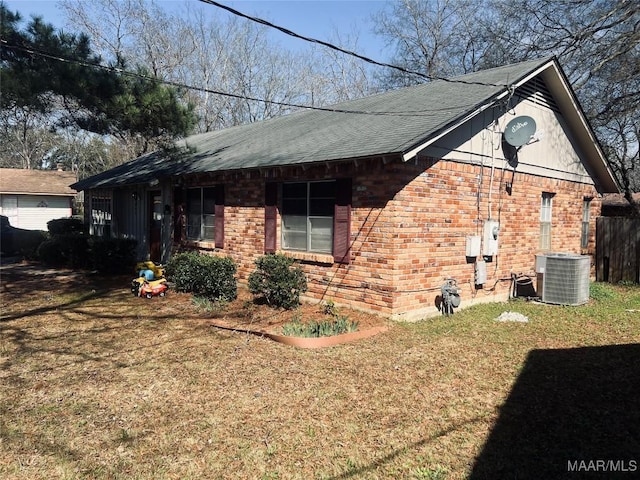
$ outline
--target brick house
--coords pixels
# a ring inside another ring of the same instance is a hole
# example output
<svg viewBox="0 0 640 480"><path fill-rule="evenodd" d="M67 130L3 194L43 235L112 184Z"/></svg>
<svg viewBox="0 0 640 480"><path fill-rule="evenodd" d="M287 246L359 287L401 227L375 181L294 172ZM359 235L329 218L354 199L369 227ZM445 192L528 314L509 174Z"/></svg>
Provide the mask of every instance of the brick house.
<svg viewBox="0 0 640 480"><path fill-rule="evenodd" d="M85 192L86 214L94 232L138 238L141 256L165 262L178 248L194 248L213 255L230 255L237 263L240 282L248 277L258 256L270 252L282 252L298 260L307 274L310 299L324 299L400 319L416 319L435 313L441 285L449 278L457 279L463 305L507 298L513 274L534 271L535 255L546 250L593 254L595 222L600 210L599 195L619 191L599 146L556 59L548 58L491 69L444 81L438 81L246 125L189 137L184 141L189 153L171 159L154 152L73 185ZM507 137L507 127L516 130L526 124L524 140Z"/></svg>

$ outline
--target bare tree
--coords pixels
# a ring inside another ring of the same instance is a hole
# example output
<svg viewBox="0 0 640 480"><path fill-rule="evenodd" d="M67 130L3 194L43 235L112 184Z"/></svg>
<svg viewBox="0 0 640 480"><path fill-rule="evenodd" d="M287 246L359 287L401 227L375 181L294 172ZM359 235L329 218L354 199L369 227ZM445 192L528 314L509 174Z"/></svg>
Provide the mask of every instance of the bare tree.
<svg viewBox="0 0 640 480"><path fill-rule="evenodd" d="M20 108L3 109L0 119L0 167L7 168L41 169L46 158L55 147L56 143L56 137L51 128L53 123L49 117L34 109L26 107Z"/></svg>
<svg viewBox="0 0 640 480"><path fill-rule="evenodd" d="M173 3L171 12L151 0L89 0L85 3L74 0L63 0L62 4L72 25L81 30L89 32L105 58L116 59L125 58L130 63L144 66L158 78L196 87L185 94L194 105L199 118L197 131L202 132L265 119L291 112L291 108L283 104L305 104L312 98L314 102L323 102L336 96L325 91L315 95L311 94L319 75L316 62L307 54L289 52L269 38L267 27L235 17L221 19L212 7L184 3L181 10Z"/></svg>
<svg viewBox="0 0 640 480"><path fill-rule="evenodd" d="M466 73L476 69L486 50L486 40L479 30L480 20L486 13L486 2L477 0L397 0L390 11L383 10L375 16L376 24L375 32L386 40L387 44L395 49L394 63L411 71L416 71L434 77L450 76ZM424 82L423 77L411 76L396 70L388 70L381 76L380 80L386 88L390 88Z"/></svg>
<svg viewBox="0 0 640 480"><path fill-rule="evenodd" d="M310 66L314 96L309 100L314 105L326 105L362 97L378 91L378 85L373 81L374 75L369 65L356 57L327 48L313 48L311 57L313 64ZM338 46L344 50L359 52L359 35L356 30L349 33L342 33L335 31L328 42Z"/></svg>

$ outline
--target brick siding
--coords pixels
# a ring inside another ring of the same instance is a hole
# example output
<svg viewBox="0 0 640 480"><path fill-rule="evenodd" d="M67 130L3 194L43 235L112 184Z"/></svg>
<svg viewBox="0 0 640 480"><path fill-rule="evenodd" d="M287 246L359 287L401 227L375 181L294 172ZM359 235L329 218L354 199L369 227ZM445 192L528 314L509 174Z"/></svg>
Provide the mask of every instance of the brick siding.
<svg viewBox="0 0 640 480"><path fill-rule="evenodd" d="M306 167L295 167L210 176L206 182L225 184L225 229L224 250L215 250L212 244L199 244L203 251L232 257L238 265L238 279L244 282L254 267L254 260L264 253L264 208L265 182L317 180L352 177L351 264L336 264L330 255L287 253L299 259L307 275L309 289L306 297L316 300L326 300L399 318L413 319L436 313L435 304L445 278L455 278L461 290L462 306L479 301L505 299L511 287L511 274L534 274L535 254L539 253L540 207L542 191L553 193L552 224L552 251L593 254L595 247L595 219L599 214L600 204L593 186L529 175L495 169L491 181L491 168L457 162L422 159L416 162L385 164L378 160ZM499 253L487 265L487 281L481 290L474 286L474 266L465 255L466 236L482 234L483 222L490 217L500 221ZM589 248L585 253L580 247L583 200L593 196ZM512 182L511 196L506 192L505 182ZM280 219L278 219L278 249L280 249ZM196 178L190 182L197 184L204 180Z"/></svg>

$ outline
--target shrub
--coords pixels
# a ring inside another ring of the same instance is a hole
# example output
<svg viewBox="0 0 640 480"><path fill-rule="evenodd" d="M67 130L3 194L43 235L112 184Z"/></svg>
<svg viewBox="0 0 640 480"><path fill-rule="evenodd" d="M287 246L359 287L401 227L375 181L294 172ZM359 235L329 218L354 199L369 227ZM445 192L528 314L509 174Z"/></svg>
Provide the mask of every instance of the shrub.
<svg viewBox="0 0 640 480"><path fill-rule="evenodd" d="M18 254L24 258L30 260L34 260L38 259L38 249L43 242L47 240L48 236L46 232L38 230L27 230L15 229L13 236L13 246Z"/></svg>
<svg viewBox="0 0 640 480"><path fill-rule="evenodd" d="M223 257L204 255L194 252L186 252L175 255L167 265L166 270L167 277L174 283L177 291L191 293L197 296L216 301L233 301L237 296L237 283L235 278L236 268L235 262L229 257Z"/></svg>
<svg viewBox="0 0 640 480"><path fill-rule="evenodd" d="M307 290L307 284L305 274L299 266L293 267L294 260L281 254L268 254L258 258L255 262L256 268L249 276L248 281L249 290L254 295L265 299L270 306L291 309L297 307L300 303L300 294Z"/></svg>
<svg viewBox="0 0 640 480"><path fill-rule="evenodd" d="M91 255L90 267L104 274L119 274L130 273L132 264L135 264L137 243L136 239L112 238L92 237L89 243Z"/></svg>
<svg viewBox="0 0 640 480"><path fill-rule="evenodd" d="M53 236L57 235L74 234L80 234L84 232L84 224L82 220L78 218L66 218L54 219L47 222L47 226L49 233Z"/></svg>
<svg viewBox="0 0 640 480"><path fill-rule="evenodd" d="M38 247L38 258L43 264L56 267L83 268L90 268L91 266L88 237L82 235L72 234L65 234L63 235L56 235L45 241Z"/></svg>
<svg viewBox="0 0 640 480"><path fill-rule="evenodd" d="M130 272L131 266L135 262L137 241L133 239L117 239L85 236L77 233L55 235L41 244L38 250L39 261L48 266L95 270L103 274L117 274Z"/></svg>
<svg viewBox="0 0 640 480"><path fill-rule="evenodd" d="M197 273L199 269L199 259L200 255L196 252L185 252L174 255L167 264L165 270L166 275L175 285L176 291L190 293L194 291L194 286L198 280Z"/></svg>

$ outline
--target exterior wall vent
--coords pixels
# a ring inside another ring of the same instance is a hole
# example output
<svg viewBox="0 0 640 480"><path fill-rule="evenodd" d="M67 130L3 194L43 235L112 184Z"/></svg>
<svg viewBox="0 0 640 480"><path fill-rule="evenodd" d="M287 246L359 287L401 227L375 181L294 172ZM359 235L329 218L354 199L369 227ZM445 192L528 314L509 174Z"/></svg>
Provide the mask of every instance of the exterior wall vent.
<svg viewBox="0 0 640 480"><path fill-rule="evenodd" d="M527 82L519 88L518 94L523 98L537 105L548 108L560 114L559 108L544 81L538 77L535 78Z"/></svg>
<svg viewBox="0 0 640 480"><path fill-rule="evenodd" d="M581 305L587 303L589 299L590 267L590 257L586 255L581 255L569 253L550 253L545 255L545 261L542 286L542 303L566 305Z"/></svg>

